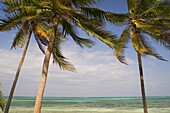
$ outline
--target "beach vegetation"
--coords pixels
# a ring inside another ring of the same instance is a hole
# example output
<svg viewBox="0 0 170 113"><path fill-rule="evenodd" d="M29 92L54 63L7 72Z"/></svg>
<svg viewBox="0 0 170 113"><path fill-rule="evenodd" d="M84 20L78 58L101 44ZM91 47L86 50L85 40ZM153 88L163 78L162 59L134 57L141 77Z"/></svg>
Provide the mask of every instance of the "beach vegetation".
<svg viewBox="0 0 170 113"><path fill-rule="evenodd" d="M0 107L2 111L4 110L5 106L5 99L3 97L1 89L0 91Z"/></svg>
<svg viewBox="0 0 170 113"><path fill-rule="evenodd" d="M37 94L35 106L34 113L39 113L41 112L42 100L44 92L47 79L48 70L49 66L49 63L51 55L53 55L53 62L58 63L60 68L63 69L70 71L75 72L75 67L70 63L69 63L63 55L61 49L62 42L59 39L57 35L61 33L61 36L65 38L71 37L80 47L87 46L85 47L90 47L94 44L93 43L90 39L81 37L77 35L76 29L79 28L85 32L90 36L94 37L98 39L107 45L111 48L113 48L116 41L116 36L105 30L104 27L103 21L101 19L103 14L102 13L94 12L94 10L90 7L98 1L96 0L68 0L62 1L64 0L59 0L53 1L55 0L48 1L44 2L42 3L44 4L39 4L40 2L38 1L34 2L38 7L39 5L41 9L43 9L45 14L47 15L48 19L46 19L51 27L52 31L50 37L50 41L47 48L45 55L42 72L41 78L38 90L38 94Z"/></svg>
<svg viewBox="0 0 170 113"><path fill-rule="evenodd" d="M30 10L29 8L25 8L21 7L19 9L20 3L17 2L5 1L1 3L4 5L3 6L2 10L5 14L5 16L0 18L0 31L3 32L7 31L14 30L17 32L13 40L13 42L11 48L11 49L19 47L20 48L24 47L24 50L21 59L19 63L15 77L12 85L8 99L4 113L8 113L11 103L15 89L23 63L24 63L25 58L28 48L32 34L34 34L35 39L40 49L44 54L45 52L44 48L47 45L49 40L47 34L46 30L47 32L48 31L51 29L45 30L43 29L39 26L43 23L42 22L39 15L41 15L41 14L40 10L38 13L35 9ZM25 48L24 46L25 44Z"/></svg>
<svg viewBox="0 0 170 113"><path fill-rule="evenodd" d="M139 70L140 80L141 89L143 104L144 113L148 113L146 99L145 91L143 67L142 64L142 58L140 57L152 56L160 60L165 61L166 61L163 57L159 55L156 51L153 43L160 45L168 50L170 50L170 31L169 33L170 27L170 1L168 0L127 0L128 12L129 13L123 14L117 14L117 18L111 18L109 21L113 24L117 26L123 26L125 27L121 34L115 47L115 49L114 53L120 62L127 64L124 53L129 43L132 44L133 47L136 52L137 56Z"/></svg>
<svg viewBox="0 0 170 113"><path fill-rule="evenodd" d="M49 64L50 58L52 54L53 58L53 62L58 64L60 68L66 70L70 71L75 72L75 67L69 62L68 62L66 57L62 53L62 48L61 48L63 40L69 39L70 37L81 47L91 47L95 44L90 39L81 37L78 35L77 30L78 28L86 32L88 36L94 37L98 39L113 49L116 41L116 36L112 34L104 29L104 22L103 20L111 18L111 14L101 10L98 14L97 8L92 8L92 6L99 1L97 0L41 0L19 0L15 1L7 1L3 2L7 7L3 10L7 13L7 17L1 19L1 31L5 31L10 30L13 28L18 30L17 38L14 38L14 42L12 47L18 46L22 48L26 41L29 43L28 37L26 38L28 34L34 32L35 36L41 37L45 37L45 40L40 38L36 38L40 48L45 54L41 78L35 105L35 113L41 113L42 100L46 83ZM46 46L46 50L42 48L42 44ZM28 29L24 30L21 28L25 27ZM42 31L47 31L47 33L41 32ZM37 23L40 23L38 27Z"/></svg>

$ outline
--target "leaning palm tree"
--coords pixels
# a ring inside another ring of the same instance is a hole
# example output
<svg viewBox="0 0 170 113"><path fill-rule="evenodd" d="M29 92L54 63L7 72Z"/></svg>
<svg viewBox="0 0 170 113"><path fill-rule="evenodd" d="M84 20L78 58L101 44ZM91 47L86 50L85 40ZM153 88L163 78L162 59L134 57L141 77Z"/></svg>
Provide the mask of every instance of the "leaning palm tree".
<svg viewBox="0 0 170 113"><path fill-rule="evenodd" d="M41 14L36 12L38 11L33 10L29 10L25 8L19 8L16 16L15 12L16 13L14 8L17 8L19 5L19 3L7 2L3 2L4 7L2 11L6 13L6 17L0 19L1 23L0 24L0 31L6 31L10 30L14 28L18 31L15 37L14 38L13 45L12 43L11 49L14 48L18 47L17 46L21 48L25 45L25 47L19 64L18 67L11 89L6 106L4 113L8 113L16 85L18 80L22 65L24 61L29 44L32 33L34 33L36 41L37 41L39 47L44 54L44 52L43 45L47 45L48 42L46 34L41 28L37 22L35 22L35 20L39 20L40 23L40 20L38 16L37 18L37 15Z"/></svg>
<svg viewBox="0 0 170 113"><path fill-rule="evenodd" d="M141 57L144 56L148 55L156 57L157 59L165 61L161 56L156 53L154 48L150 45L153 44L149 41L159 42L157 43L160 44L164 47L170 50L170 31L169 33L170 27L170 1L168 0L127 0L128 12L127 14L117 14L117 18L120 18L118 19L114 18L110 18L110 22L118 26L126 26L121 35L117 43L117 46L115 46L115 54L119 60L121 62L126 64L124 53L125 49L127 46L127 44L131 42L131 43L137 54L140 78L141 89L143 104L144 113L148 113L146 99L144 81L142 64L142 60Z"/></svg>
<svg viewBox="0 0 170 113"><path fill-rule="evenodd" d="M40 113L41 109L42 99L45 87L47 76L49 63L51 54L53 54L53 56L54 62L58 63L61 69L62 68L71 71L75 71L75 69L72 64L70 64L62 54L61 49L62 40L65 38L68 38L68 36L71 36L76 43L82 47L85 46L90 47L94 44L93 43L90 39L81 38L81 37L77 35L76 28L77 27L78 27L85 31L87 34L97 38L108 45L109 47L113 48L115 41L115 35L111 35L109 32L104 30L103 27L102 19L101 15L103 15L103 13L100 14L96 12L93 12L93 10L90 10L90 5L94 4L98 0L64 0L66 1L60 0L25 0L27 1L17 0L19 1L14 1L12 6L14 6L11 11L16 11L15 15L17 18L19 9L25 7L29 9L33 9L39 12L42 12L41 18L42 22L41 27L43 27L43 29L49 28L51 30L49 33L50 40L48 44L47 51L46 49L42 73L42 77L39 88L36 100L35 109L34 113ZM20 3L19 7L14 5L17 4ZM88 14L89 12L93 13L89 15ZM39 21L35 21L33 22L37 22Z"/></svg>
<svg viewBox="0 0 170 113"><path fill-rule="evenodd" d="M83 38L77 35L76 28L78 27L80 28L87 33L87 34L97 38L106 44L110 47L113 48L116 40L116 36L115 35L111 35L110 32L104 30L102 21L102 17L101 15L105 16L105 15L95 12L92 10L90 10L90 6L97 2L97 0L46 0L36 0L35 2L34 0L34 5L41 8L44 12L45 16L42 18L46 18L46 21L52 29L51 36L50 34L50 39L45 55L42 72L41 78L35 105L34 113L39 113L41 112L42 100L45 88L47 77L47 76L51 54L53 55L54 62L58 63L61 69L62 68L71 71L75 71L75 69L72 64L65 60L65 58L62 53L61 50L61 46L62 42L60 40L58 36L60 33L62 38L64 37L68 38L69 35L76 43L82 47L85 46L91 47L93 44L91 40ZM90 16L88 14L91 12Z"/></svg>

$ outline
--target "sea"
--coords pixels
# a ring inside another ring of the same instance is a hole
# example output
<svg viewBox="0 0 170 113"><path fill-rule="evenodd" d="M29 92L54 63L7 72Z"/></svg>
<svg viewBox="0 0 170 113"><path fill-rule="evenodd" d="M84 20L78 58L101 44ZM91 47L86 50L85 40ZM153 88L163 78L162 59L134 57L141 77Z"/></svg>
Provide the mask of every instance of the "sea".
<svg viewBox="0 0 170 113"><path fill-rule="evenodd" d="M75 98L71 97L63 98L49 97L45 97L43 100L42 113L143 113L142 103L142 99L139 97L92 97L88 98L82 97ZM35 100L35 97L14 97L10 108L10 112L8 113L33 113ZM149 113L170 113L170 97L147 97L147 99L148 109Z"/></svg>

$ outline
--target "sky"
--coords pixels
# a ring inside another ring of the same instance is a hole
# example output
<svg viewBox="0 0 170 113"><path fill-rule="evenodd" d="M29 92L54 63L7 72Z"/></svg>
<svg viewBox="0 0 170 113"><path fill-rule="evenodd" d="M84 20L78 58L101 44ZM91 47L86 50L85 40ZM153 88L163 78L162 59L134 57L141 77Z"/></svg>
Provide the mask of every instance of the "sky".
<svg viewBox="0 0 170 113"><path fill-rule="evenodd" d="M113 50L106 46L96 39L95 40L95 46L92 48L81 48L71 41L65 42L62 47L63 53L75 67L77 71L75 73L62 70L61 71L57 65L50 62L50 67L48 75L47 83L44 96L53 97L119 97L136 96L140 96L140 86L136 53L129 44L128 48L125 53L128 65L121 64L116 58L113 54ZM159 54L163 56L169 62L163 62L151 57L142 58L143 62L144 72L144 76L146 88L146 96L170 96L170 69L169 71L170 63L170 52L164 49L160 47L156 47ZM43 60L44 56L39 49L35 41L32 37L29 47L25 61L21 71L19 79L14 95L17 96L36 96L39 83L41 75L42 65ZM14 37L16 33L14 30L9 32L0 32L0 78L1 88L5 96L8 95L21 57L23 49L18 48L16 49L10 50L11 45ZM126 13L127 11L126 0L104 0L96 6L108 11L113 11L119 13ZM107 24L106 28L119 36L123 27L119 28L109 24ZM85 34L81 32L78 34L85 36Z"/></svg>

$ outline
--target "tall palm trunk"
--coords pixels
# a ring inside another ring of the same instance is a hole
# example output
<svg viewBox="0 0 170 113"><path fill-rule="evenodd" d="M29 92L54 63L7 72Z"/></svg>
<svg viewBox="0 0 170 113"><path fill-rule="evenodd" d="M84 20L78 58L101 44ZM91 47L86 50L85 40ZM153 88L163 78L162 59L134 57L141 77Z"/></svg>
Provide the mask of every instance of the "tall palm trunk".
<svg viewBox="0 0 170 113"><path fill-rule="evenodd" d="M143 105L144 113L148 113L147 108L147 104L146 100L145 91L144 79L143 75L142 62L140 53L137 53L138 58L138 62L140 77L141 91L142 95Z"/></svg>
<svg viewBox="0 0 170 113"><path fill-rule="evenodd" d="M22 57L18 66L18 68L13 82L10 93L8 99L4 113L8 113L9 111L9 110L13 96L16 85L18 80L21 69L22 66L25 58L26 54L29 44L32 32L33 31L30 31L27 42L24 49L22 56Z"/></svg>
<svg viewBox="0 0 170 113"><path fill-rule="evenodd" d="M53 27L52 33L48 47L46 51L44 60L43 65L41 78L39 86L37 95L35 104L34 113L41 113L41 109L43 96L45 88L47 78L48 70L49 66L50 58L52 51L53 45L55 40L57 27L58 27L59 18L58 16Z"/></svg>

